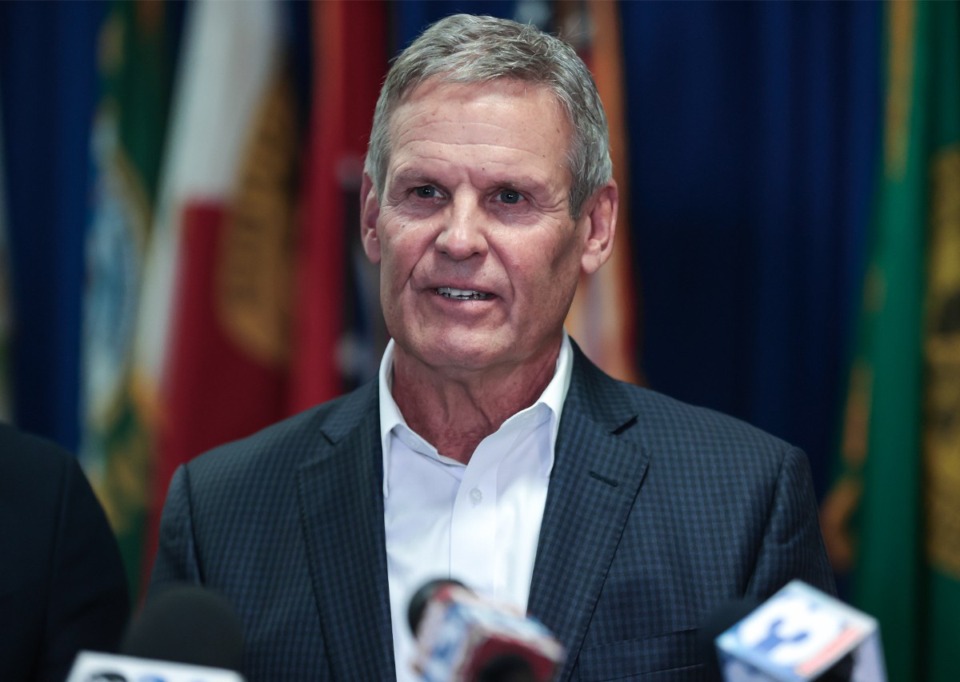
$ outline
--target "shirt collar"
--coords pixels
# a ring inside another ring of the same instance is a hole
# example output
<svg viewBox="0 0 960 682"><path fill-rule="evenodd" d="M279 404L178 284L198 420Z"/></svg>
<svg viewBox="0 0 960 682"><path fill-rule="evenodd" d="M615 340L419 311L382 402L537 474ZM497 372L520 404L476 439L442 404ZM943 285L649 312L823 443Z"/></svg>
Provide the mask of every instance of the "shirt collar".
<svg viewBox="0 0 960 682"><path fill-rule="evenodd" d="M565 328L554 374L550 382L536 402L525 410L521 411L540 409L541 404L550 410L550 437L549 460L543 463L543 474L549 476L554 463L557 437L562 409L571 382L573 359L572 345ZM392 395L392 367L395 348L395 341L391 338L388 343L382 357L379 369L378 380L380 420L380 430L384 472L389 471L390 442L391 434L397 429L405 429L407 433L420 440L433 456L437 455L436 449L409 428ZM385 497L389 494L388 477L384 474L383 491Z"/></svg>

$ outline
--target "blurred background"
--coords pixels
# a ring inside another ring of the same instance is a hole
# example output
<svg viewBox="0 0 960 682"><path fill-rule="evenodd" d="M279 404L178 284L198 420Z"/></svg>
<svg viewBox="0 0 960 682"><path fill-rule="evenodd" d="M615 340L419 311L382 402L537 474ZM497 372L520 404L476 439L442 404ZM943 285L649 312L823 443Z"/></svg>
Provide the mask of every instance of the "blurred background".
<svg viewBox="0 0 960 682"><path fill-rule="evenodd" d="M567 327L595 359L616 376L743 418L805 449L811 460L825 535L844 599L879 618L891 680L953 680L960 663L960 16L958 2L578 2L573 0L349 2L145 0L124 2L3 2L0 14L0 417L60 443L80 456L117 533L136 595L150 564L159 510L173 468L204 450L328 399L373 376L386 338L377 306L377 278L358 250L357 195L373 106L390 59L429 22L453 12L486 13L535 23L573 42L596 76L610 119L612 149L623 199L616 257L594 280L584 281Z"/></svg>

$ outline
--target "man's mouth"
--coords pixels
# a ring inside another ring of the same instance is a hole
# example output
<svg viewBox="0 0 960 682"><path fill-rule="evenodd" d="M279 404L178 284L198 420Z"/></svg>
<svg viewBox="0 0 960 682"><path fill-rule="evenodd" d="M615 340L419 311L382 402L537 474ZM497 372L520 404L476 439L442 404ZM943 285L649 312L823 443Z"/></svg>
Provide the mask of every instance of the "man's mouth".
<svg viewBox="0 0 960 682"><path fill-rule="evenodd" d="M492 296L488 293L472 290L466 290L449 287L440 287L436 289L438 294L444 297L459 300L486 300Z"/></svg>

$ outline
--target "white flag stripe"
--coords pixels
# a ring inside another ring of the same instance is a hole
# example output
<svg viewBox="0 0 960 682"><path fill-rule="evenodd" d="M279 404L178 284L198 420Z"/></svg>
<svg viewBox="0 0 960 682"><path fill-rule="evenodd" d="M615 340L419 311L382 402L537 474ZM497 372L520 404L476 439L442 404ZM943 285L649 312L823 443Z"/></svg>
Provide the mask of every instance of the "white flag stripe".
<svg viewBox="0 0 960 682"><path fill-rule="evenodd" d="M190 7L184 31L184 47L175 86L171 123L163 169L157 216L148 248L135 353L135 373L141 398L151 404L156 398L163 370L175 298L182 212L188 201L224 202L230 197L235 175L257 105L279 58L279 4L266 0L233 3L214 0L202 0Z"/></svg>

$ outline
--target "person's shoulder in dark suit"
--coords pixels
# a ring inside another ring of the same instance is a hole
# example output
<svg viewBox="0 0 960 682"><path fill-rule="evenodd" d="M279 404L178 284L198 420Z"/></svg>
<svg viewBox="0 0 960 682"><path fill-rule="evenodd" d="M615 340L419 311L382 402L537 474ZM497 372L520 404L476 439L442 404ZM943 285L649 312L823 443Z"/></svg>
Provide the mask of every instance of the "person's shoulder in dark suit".
<svg viewBox="0 0 960 682"><path fill-rule="evenodd" d="M689 559L696 564L694 575L709 575L717 594L703 600L705 605L736 595L765 600L793 578L803 580L828 593L836 594L835 582L820 533L818 508L809 461L803 450L741 420L704 407L688 404L649 389L620 382L609 377L578 353L568 406L585 411L650 461L635 511L641 529L645 518L669 519L652 530L674 529L681 551L677 560Z"/></svg>
<svg viewBox="0 0 960 682"><path fill-rule="evenodd" d="M115 651L130 614L130 595L117 543L103 511L75 458L56 444L22 432L0 422L0 543L4 550L0 563L0 678L6 682L33 681L63 682L79 650Z"/></svg>
<svg viewBox="0 0 960 682"><path fill-rule="evenodd" d="M210 537L227 538L260 530L275 538L278 528L292 522L300 523L296 495L298 471L307 463L328 452L331 445L372 419L373 437L378 438L378 395L376 382L369 382L361 387L273 424L249 436L221 445L194 458L177 469L169 485L162 515L157 552L151 574L148 600L155 589L166 583L198 580L195 569L185 565L195 559L187 546L204 544ZM208 560L215 565L230 564L215 552ZM235 575L237 567L231 564L229 571Z"/></svg>

